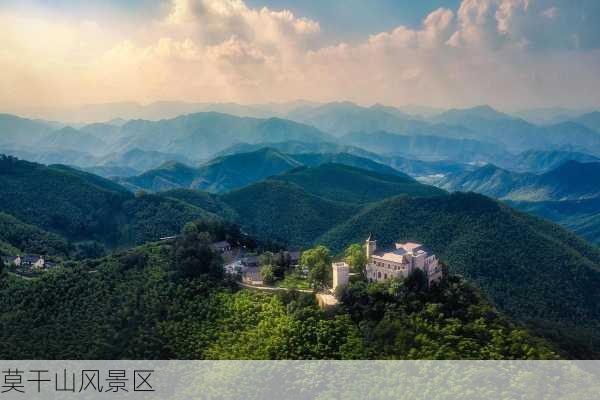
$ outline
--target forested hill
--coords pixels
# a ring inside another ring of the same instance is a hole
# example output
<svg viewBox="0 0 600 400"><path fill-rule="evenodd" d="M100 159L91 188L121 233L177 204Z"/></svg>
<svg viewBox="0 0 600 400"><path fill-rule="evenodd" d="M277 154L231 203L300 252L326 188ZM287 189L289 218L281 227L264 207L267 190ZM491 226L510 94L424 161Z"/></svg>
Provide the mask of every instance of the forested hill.
<svg viewBox="0 0 600 400"><path fill-rule="evenodd" d="M428 291L407 282L398 284L352 284L342 296L342 306L330 314L319 310L313 295L294 292L279 295L239 289L222 275L222 263L209 246L210 241L225 238L215 234L221 227L203 223L184 230L183 237L173 243L149 244L101 259L82 262L71 268L53 271L38 279L26 280L4 275L0 287L0 307L11 312L0 313L0 358L5 359L399 359L552 359L558 357L547 343L530 335L522 328L500 315L469 285L458 277L450 277L440 286Z"/></svg>
<svg viewBox="0 0 600 400"><path fill-rule="evenodd" d="M123 247L146 242L177 233L185 223L197 219L215 215L201 208L174 198L146 194L135 196L124 188L109 180L64 166L45 166L0 155L0 211L9 214L24 223L38 227L44 230L57 233L71 240L95 240L107 245Z"/></svg>
<svg viewBox="0 0 600 400"><path fill-rule="evenodd" d="M318 167L296 169L286 174L222 195L216 195L187 190L166 191L158 195L144 194L135 196L112 182L65 167L46 167L10 158L1 158L0 182L5 189L0 192L1 211L18 219L7 219L17 232L21 224L31 225L62 234L71 240L94 239L113 246L126 247L178 233L187 222L205 218L233 221L240 224L244 231L262 241L303 248L316 244L327 244L337 253L349 244L363 241L372 232L381 246L387 246L398 240L418 241L426 244L448 264L451 272L460 274L478 285L500 310L533 326L548 337L552 337L573 355L600 355L600 265L600 250L554 224L518 212L482 195L457 193L451 195L401 176L387 175L336 164L325 164ZM17 234L8 239L5 234L0 240L2 247L20 247Z"/></svg>
<svg viewBox="0 0 600 400"><path fill-rule="evenodd" d="M422 184L407 176L378 173L345 165L327 163L316 167L308 168L301 168L287 173L272 177L271 179L293 183L301 187L309 193L332 200L353 203L363 203L380 200L384 198L400 194L405 194L413 196L434 196L446 194L443 190L430 186Z"/></svg>
<svg viewBox="0 0 600 400"><path fill-rule="evenodd" d="M0 212L0 255L18 255L24 252L36 254L53 255L63 256L68 254L70 250L69 245L66 240L58 235L47 232L35 226L23 223L10 215Z"/></svg>
<svg viewBox="0 0 600 400"><path fill-rule="evenodd" d="M512 316L536 326L547 335L569 336L558 338L581 354L590 351L590 343L596 355L600 350L600 291L600 250L558 226L521 213L481 195L456 193L448 196L415 199L404 196L388 199L369 206L348 220L325 233L316 241L340 250L349 243L363 240L371 232L375 232L378 245L384 247L392 245L395 240L424 242L449 265L451 272L464 275L468 280L477 283L499 308Z"/></svg>

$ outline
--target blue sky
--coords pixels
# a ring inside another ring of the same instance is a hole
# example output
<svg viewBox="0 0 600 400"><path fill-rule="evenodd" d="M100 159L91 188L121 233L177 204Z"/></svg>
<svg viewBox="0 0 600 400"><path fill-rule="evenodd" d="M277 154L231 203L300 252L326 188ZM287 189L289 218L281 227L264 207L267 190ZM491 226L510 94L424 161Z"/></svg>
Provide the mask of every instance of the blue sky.
<svg viewBox="0 0 600 400"><path fill-rule="evenodd" d="M404 25L417 28L431 11L441 7L453 9L457 9L461 0L349 0L339 1L317 0L248 0L247 4L259 7L266 6L272 8L284 8L292 10L296 15L303 15L320 22L323 32L335 40L356 41L370 34L390 30L399 25Z"/></svg>
<svg viewBox="0 0 600 400"><path fill-rule="evenodd" d="M429 12L440 7L457 9L462 0L345 0L341 1L323 0L247 0L246 5L257 8L266 7L274 10L287 9L298 15L313 19L320 22L323 33L331 41L355 41L374 33L390 30L399 25L418 27ZM35 8L47 9L60 14L77 18L85 18L95 14L109 14L118 18L133 18L156 17L167 12L171 5L169 1L161 0L4 0L0 6L7 9L24 10Z"/></svg>

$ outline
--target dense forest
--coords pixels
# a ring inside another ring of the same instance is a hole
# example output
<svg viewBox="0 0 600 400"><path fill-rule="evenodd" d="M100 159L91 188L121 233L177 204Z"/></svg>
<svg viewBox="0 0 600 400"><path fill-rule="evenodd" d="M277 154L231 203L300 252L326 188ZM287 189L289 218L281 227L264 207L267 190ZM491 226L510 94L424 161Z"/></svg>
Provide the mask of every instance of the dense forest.
<svg viewBox="0 0 600 400"><path fill-rule="evenodd" d="M29 280L6 274L1 277L0 304L4 311L0 316L0 359L112 359L116 358L149 359L161 358L256 359L451 358L492 358L496 359L555 358L556 354L548 345L502 317L471 287L458 277L449 277L441 286L427 290L415 280L396 281L386 284L353 283L341 294L342 304L338 309L326 312L319 310L312 294L291 291L278 294L265 293L239 288L223 274L221 257L210 249L209 244L214 239L245 240L234 225L223 225L215 220L186 225L181 236L173 243L149 244L96 260L87 260L48 273L40 278Z"/></svg>
<svg viewBox="0 0 600 400"><path fill-rule="evenodd" d="M167 245L143 247L131 251L144 253L142 268L113 268L126 253L108 254L179 233L187 222L200 219L226 225L225 221L235 222L261 245L305 249L318 244L326 244L336 256L352 243L360 243L372 232L381 247L389 247L396 241L416 241L424 243L447 263L452 275L459 275L480 289L496 309L528 327L531 332L549 339L572 357L600 357L600 298L597 289L600 285L600 250L554 224L523 214L482 195L459 193L448 195L432 189L426 197L399 196L386 198L390 193L430 188L400 177L365 171L363 179L357 181L357 196L343 195L351 192L351 184L359 170L352 167L330 164L295 170L276 179L269 179L223 195L180 189L153 194L142 193L132 194L111 181L64 166L45 166L2 156L0 174L2 212L0 216L0 254L38 253L68 260L66 272L53 272L29 284L10 278L9 291L22 290L56 296L76 290L57 286L75 279L81 271L92 269L85 284L110 285L89 289L101 291L116 290L117 302L124 301L117 293L128 293L128 289L114 286L143 283L148 271L157 271L169 291L182 284L171 280L167 253L160 256ZM15 312L24 312L29 303L11 304ZM220 292L232 289L210 282L207 286ZM107 322L106 327L118 332L120 328ZM380 191L368 190L379 183L383 185ZM20 293L11 293L17 299L26 298ZM332 200L341 196L344 201Z"/></svg>

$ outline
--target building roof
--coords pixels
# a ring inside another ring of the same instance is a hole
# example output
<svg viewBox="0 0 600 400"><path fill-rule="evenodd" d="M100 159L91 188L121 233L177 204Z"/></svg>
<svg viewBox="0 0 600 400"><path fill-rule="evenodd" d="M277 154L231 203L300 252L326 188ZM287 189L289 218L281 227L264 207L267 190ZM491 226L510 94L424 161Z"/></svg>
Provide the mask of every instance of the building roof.
<svg viewBox="0 0 600 400"><path fill-rule="evenodd" d="M408 255L415 254L426 254L429 252L421 244L413 242L408 242L406 243L396 243L395 246L397 248L390 250L381 250L373 252L373 256L387 261L399 263L404 263L405 261L404 257Z"/></svg>
<svg viewBox="0 0 600 400"><path fill-rule="evenodd" d="M403 249L407 252L411 253L422 248L423 247L421 244L413 242L408 242L404 243L396 243L396 249Z"/></svg>
<svg viewBox="0 0 600 400"><path fill-rule="evenodd" d="M386 250L378 251L374 252L372 256L383 259L383 260L398 263L404 263L404 256L408 253L403 249L395 249L391 250L384 251Z"/></svg>

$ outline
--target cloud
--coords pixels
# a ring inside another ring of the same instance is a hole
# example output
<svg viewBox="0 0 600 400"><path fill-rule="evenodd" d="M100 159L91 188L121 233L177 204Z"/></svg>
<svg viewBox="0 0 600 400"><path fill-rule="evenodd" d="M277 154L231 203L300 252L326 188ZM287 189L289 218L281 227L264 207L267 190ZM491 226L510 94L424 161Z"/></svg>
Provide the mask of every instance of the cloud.
<svg viewBox="0 0 600 400"><path fill-rule="evenodd" d="M374 33L362 42L328 45L319 23L288 11L249 7L241 0L174 0L163 15L139 26L119 26L108 20L89 18L84 22L39 16L17 16L6 12L0 15L0 23L6 33L0 47L0 83L5 90L0 94L0 108L17 110L34 105L53 105L132 100L145 102L165 99L195 101L233 101L246 102L285 101L300 98L319 100L347 99L363 103L385 102L390 104L419 103L441 106L455 106L485 103L507 108L550 105L600 105L600 24L600 2L593 0L463 0L458 10L440 8L431 12L417 28L399 26L387 32Z"/></svg>

